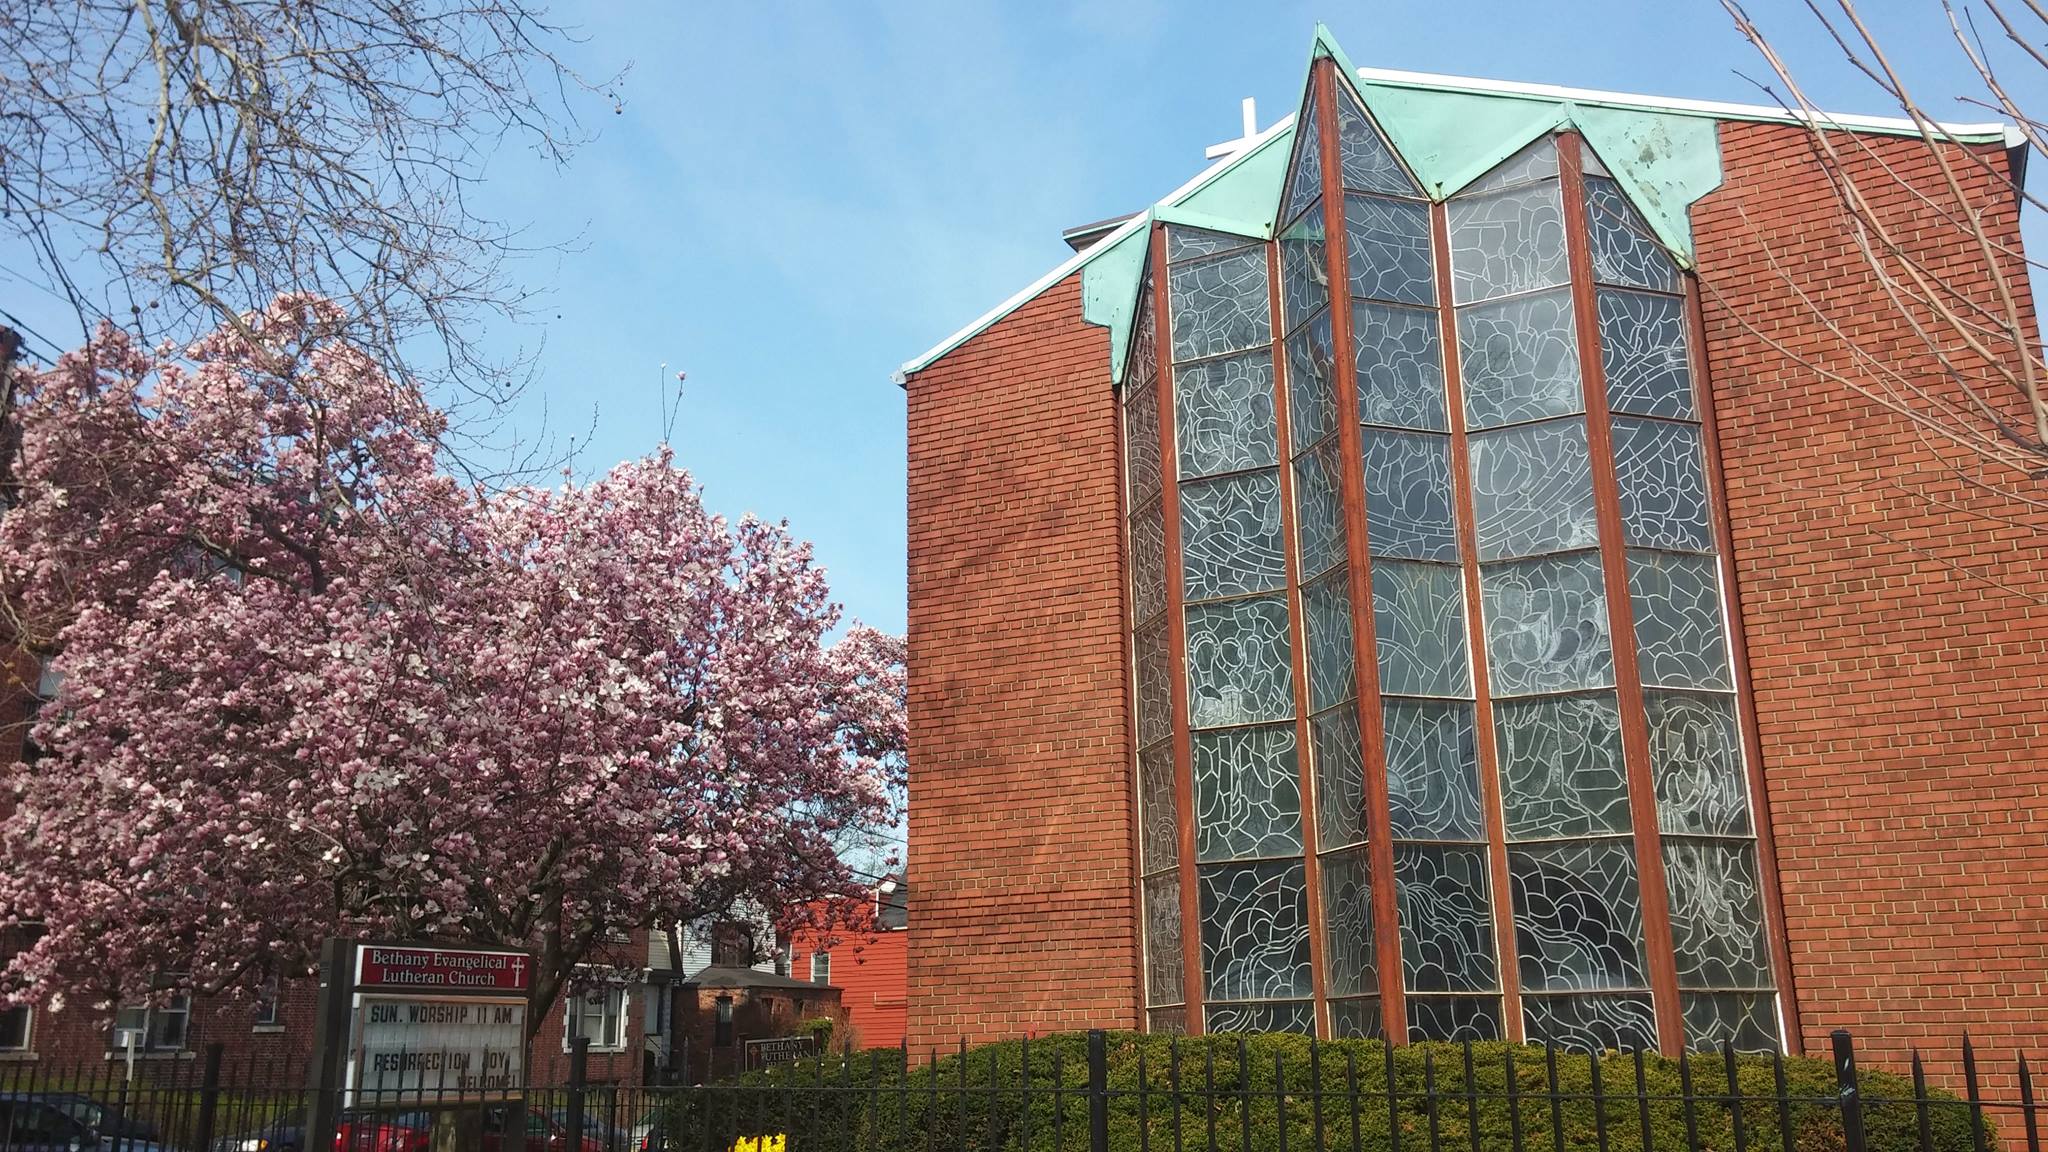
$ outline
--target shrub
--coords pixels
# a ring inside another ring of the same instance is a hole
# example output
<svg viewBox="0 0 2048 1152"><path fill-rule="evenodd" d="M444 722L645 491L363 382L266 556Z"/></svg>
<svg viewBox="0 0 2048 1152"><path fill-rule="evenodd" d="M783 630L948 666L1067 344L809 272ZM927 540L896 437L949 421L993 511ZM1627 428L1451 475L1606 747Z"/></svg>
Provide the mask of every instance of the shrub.
<svg viewBox="0 0 2048 1152"><path fill-rule="evenodd" d="M1397 1129L1401 1148L1422 1152L1434 1141L1445 1152L1518 1152L1548 1152L1738 1152L1838 1152L1845 1148L1832 1066L1821 1060L1788 1058L1783 1062L1787 1100L1781 1107L1770 1057L1736 1058L1740 1109L1733 1107L1722 1057L1698 1056L1682 1071L1679 1061L1643 1056L1639 1095L1635 1056L1557 1053L1554 1098L1544 1048L1491 1043L1470 1046L1471 1075L1462 1045L1420 1044L1392 1050L1395 1102L1386 1097L1388 1050L1375 1042L1333 1041L1315 1045L1292 1034L1189 1038L1113 1033L1108 1036L1111 1149L1208 1149L1217 1149L1352 1148L1390 1150ZM1087 1148L1086 1036L1062 1034L980 1047L904 1071L900 1054L809 1062L743 1078L722 1102L738 1133L786 1132L790 1151L857 1149L885 1152L974 1149L1044 1152ZM1861 1073L1869 1152L1914 1152L1920 1143L1909 1081L1875 1070ZM1949 1094L1936 1093L1928 1112L1932 1152L1971 1152L1969 1109ZM1689 1072L1693 1106L1686 1108L1683 1077ZM754 1120L783 1126L747 1129Z"/></svg>

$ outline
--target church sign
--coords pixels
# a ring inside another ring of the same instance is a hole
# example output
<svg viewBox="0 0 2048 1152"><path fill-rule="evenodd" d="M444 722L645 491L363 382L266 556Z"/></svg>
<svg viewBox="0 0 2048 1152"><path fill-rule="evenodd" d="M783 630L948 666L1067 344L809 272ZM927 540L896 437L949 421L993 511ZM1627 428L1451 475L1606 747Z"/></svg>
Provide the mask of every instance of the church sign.
<svg viewBox="0 0 2048 1152"><path fill-rule="evenodd" d="M521 951L497 948L332 941L324 965L319 1045L322 1069L315 1084L335 1109L398 1107L416 1109L517 1098L524 1089L526 1032L532 976L532 957Z"/></svg>
<svg viewBox="0 0 2048 1152"><path fill-rule="evenodd" d="M344 1083L345 1106L373 1106L384 1101L420 1104L506 1098L521 1088L532 961L523 953L499 950L357 944L354 971L354 1011Z"/></svg>

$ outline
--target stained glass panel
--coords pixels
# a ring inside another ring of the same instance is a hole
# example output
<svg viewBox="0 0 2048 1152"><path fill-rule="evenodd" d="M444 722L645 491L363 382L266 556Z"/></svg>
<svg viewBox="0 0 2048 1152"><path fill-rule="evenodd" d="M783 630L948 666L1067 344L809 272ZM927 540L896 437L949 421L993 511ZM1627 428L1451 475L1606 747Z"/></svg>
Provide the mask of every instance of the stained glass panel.
<svg viewBox="0 0 2048 1152"><path fill-rule="evenodd" d="M1191 733L1196 860L1203 862L1296 854L1301 850L1300 776L1293 726L1284 724Z"/></svg>
<svg viewBox="0 0 2048 1152"><path fill-rule="evenodd" d="M1315 86L1311 83L1294 124L1294 141L1289 180L1280 217L1289 220L1320 195L1322 190L1321 137L1318 129L1317 94Z"/></svg>
<svg viewBox="0 0 2048 1152"><path fill-rule="evenodd" d="M1480 576L1492 689L1497 697L1613 686L1614 674L1602 569L1596 552L1484 566Z"/></svg>
<svg viewBox="0 0 2048 1152"><path fill-rule="evenodd" d="M1127 445L1126 468L1128 477L1130 505L1134 507L1158 496L1162 489L1162 456L1158 406L1157 383L1141 382L1127 393L1125 405L1125 429Z"/></svg>
<svg viewBox="0 0 2048 1152"><path fill-rule="evenodd" d="M1646 988L1641 899L1632 844L1623 838L1509 848L1508 858L1521 982L1527 989L1581 991Z"/></svg>
<svg viewBox="0 0 2048 1152"><path fill-rule="evenodd" d="M1288 337L1285 345L1287 362L1289 410L1292 451L1298 454L1337 428L1335 351L1330 313L1325 310Z"/></svg>
<svg viewBox="0 0 2048 1152"><path fill-rule="evenodd" d="M1632 825L1617 703L1612 692L1499 701L1493 709L1506 831L1509 840L1549 839L1628 832Z"/></svg>
<svg viewBox="0 0 2048 1152"><path fill-rule="evenodd" d="M1569 291L1545 293L1457 309L1462 387L1469 428L1481 429L1584 411L1573 307Z"/></svg>
<svg viewBox="0 0 2048 1152"><path fill-rule="evenodd" d="M1284 586L1286 576L1278 473L1270 470L1181 484L1181 539L1185 598L1192 601L1274 590Z"/></svg>
<svg viewBox="0 0 2048 1152"><path fill-rule="evenodd" d="M1467 186L1459 194L1464 195L1481 193L1554 178L1560 174L1559 160L1553 137L1544 134Z"/></svg>
<svg viewBox="0 0 2048 1152"><path fill-rule="evenodd" d="M1372 579L1378 660L1382 692L1399 695L1469 697L1471 693L1461 571L1452 566L1383 560L1372 565Z"/></svg>
<svg viewBox="0 0 2048 1152"><path fill-rule="evenodd" d="M1377 981L1368 851L1362 847L1322 855L1320 859L1325 933L1324 957L1326 992L1329 996L1351 996L1377 993Z"/></svg>
<svg viewBox="0 0 2048 1152"><path fill-rule="evenodd" d="M1586 1052L1639 1051L1655 1053L1657 1046L1655 1016L1649 995L1557 995L1526 995L1523 1002L1526 1035L1530 1043L1550 1042L1565 1050Z"/></svg>
<svg viewBox="0 0 2048 1152"><path fill-rule="evenodd" d="M1470 703L1387 698L1383 701L1385 748L1391 831L1394 838L1438 840L1485 840L1477 777L1477 750L1473 709Z"/></svg>
<svg viewBox="0 0 2048 1152"><path fill-rule="evenodd" d="M1341 493L1340 446L1337 438L1331 437L1318 447L1295 459L1296 534L1303 580L1312 579L1346 559L1346 541Z"/></svg>
<svg viewBox="0 0 2048 1152"><path fill-rule="evenodd" d="M1363 753L1356 707L1348 704L1311 718L1310 727L1316 776L1317 832L1320 848L1329 849L1357 843L1365 839L1364 811L1365 807Z"/></svg>
<svg viewBox="0 0 2048 1152"><path fill-rule="evenodd" d="M1125 381L1126 387L1135 387L1144 382L1156 383L1158 372L1158 355L1156 321L1157 314L1149 269L1139 287L1133 329L1127 354Z"/></svg>
<svg viewBox="0 0 2048 1152"><path fill-rule="evenodd" d="M1772 983L1765 941L1755 847L1750 841L1724 841L1665 838L1663 848L1679 986L1688 989L1725 989L1768 988Z"/></svg>
<svg viewBox="0 0 2048 1152"><path fill-rule="evenodd" d="M1504 1035L1498 997L1481 998L1430 996L1410 996L1405 1000L1409 1038L1416 1041L1433 1040L1451 1042L1500 1040Z"/></svg>
<svg viewBox="0 0 2048 1152"><path fill-rule="evenodd" d="M1173 1007L1151 1009L1147 1014L1147 1029L1152 1034L1174 1036L1187 1035L1186 1008L1177 1006Z"/></svg>
<svg viewBox="0 0 2048 1152"><path fill-rule="evenodd" d="M1404 169L1391 148L1374 126L1347 86L1340 82L1337 87L1337 122L1342 182L1346 188L1404 196L1421 196L1421 191Z"/></svg>
<svg viewBox="0 0 2048 1152"><path fill-rule="evenodd" d="M1558 186L1553 180L1505 191L1452 199L1448 204L1453 291L1455 301L1465 303L1563 284L1568 279L1561 200Z"/></svg>
<svg viewBox="0 0 2048 1152"><path fill-rule="evenodd" d="M1137 729L1141 744L1148 745L1164 739L1172 733L1172 722L1166 621L1162 619L1135 631Z"/></svg>
<svg viewBox="0 0 2048 1152"><path fill-rule="evenodd" d="M1170 741L1161 743L1138 753L1141 834L1142 868L1148 874L1174 868L1178 862L1178 827L1176 810L1173 747Z"/></svg>
<svg viewBox="0 0 2048 1152"><path fill-rule="evenodd" d="M1165 556L1163 510L1160 501L1154 500L1133 514L1130 521L1130 542L1134 619L1139 622L1150 621L1165 608Z"/></svg>
<svg viewBox="0 0 2048 1152"><path fill-rule="evenodd" d="M1712 551L1713 547L1701 433L1696 425L1616 417L1611 422L1617 480L1626 538L1628 545L1686 551Z"/></svg>
<svg viewBox="0 0 2048 1152"><path fill-rule="evenodd" d="M1598 536L1586 424L1582 418L1569 418L1472 434L1469 440L1478 554L1482 561L1549 554L1597 546Z"/></svg>
<svg viewBox="0 0 2048 1152"><path fill-rule="evenodd" d="M1305 875L1301 861L1202 866L1197 873L1197 886L1202 919L1201 942L1206 996L1210 1001L1253 1000L1300 997L1310 995L1310 967L1307 931Z"/></svg>
<svg viewBox="0 0 2048 1152"><path fill-rule="evenodd" d="M1589 175L1584 180L1584 197L1596 282L1603 284L1617 284L1674 293L1681 289L1679 268L1613 179Z"/></svg>
<svg viewBox="0 0 2048 1152"><path fill-rule="evenodd" d="M1325 214L1318 203L1287 226L1279 236L1279 251L1284 329L1291 332L1299 322L1329 303L1329 274L1325 243Z"/></svg>
<svg viewBox="0 0 2048 1152"><path fill-rule="evenodd" d="M1177 874L1165 873L1143 881L1146 924L1146 977L1148 1002L1154 1004L1176 1004L1184 999L1184 965L1181 894Z"/></svg>
<svg viewBox="0 0 2048 1152"><path fill-rule="evenodd" d="M1655 782L1660 828L1667 834L1747 836L1752 829L1735 702L1731 696L1646 691L1644 698L1649 730L1650 759Z"/></svg>
<svg viewBox="0 0 2048 1152"><path fill-rule="evenodd" d="M1187 660L1192 727L1200 728L1289 719L1293 716L1293 682L1291 673L1288 610L1285 600L1277 596L1193 606L1187 609Z"/></svg>
<svg viewBox="0 0 2048 1152"><path fill-rule="evenodd" d="M1307 652L1310 709L1320 710L1352 698L1355 693L1355 654L1347 570L1339 569L1301 588L1301 596Z"/></svg>
<svg viewBox="0 0 2048 1152"><path fill-rule="evenodd" d="M1375 996L1344 999L1332 999L1329 1004L1329 1010L1332 1036L1341 1039L1381 1040L1384 1036L1383 1015L1380 1000Z"/></svg>
<svg viewBox="0 0 2048 1152"><path fill-rule="evenodd" d="M1372 556L1456 563L1460 557L1453 509L1449 436L1430 433L1410 433L1368 428L1362 432L1363 472L1367 514L1367 534Z"/></svg>
<svg viewBox="0 0 2048 1152"><path fill-rule="evenodd" d="M1718 1050L1725 1041L1741 1052L1770 1052L1779 1050L1779 1030L1776 1017L1775 997L1771 994L1727 994L1683 993L1679 998L1685 1026L1687 1048L1696 1051Z"/></svg>
<svg viewBox="0 0 2048 1152"><path fill-rule="evenodd" d="M1180 476L1184 479L1269 466L1277 462L1276 411L1271 350L1263 348L1243 354L1175 368L1176 444Z"/></svg>
<svg viewBox="0 0 2048 1152"><path fill-rule="evenodd" d="M1271 341L1266 254L1260 247L1172 267L1169 272L1170 310L1173 339L1173 357L1176 362L1248 349Z"/></svg>
<svg viewBox="0 0 2048 1152"><path fill-rule="evenodd" d="M1365 424L1445 432L1449 428L1441 354L1441 340L1435 311L1357 301L1353 306L1353 336L1359 418Z"/></svg>
<svg viewBox="0 0 2048 1152"><path fill-rule="evenodd" d="M1677 298L1603 288L1596 295L1601 330L1602 360L1610 407L1613 412L1683 419L1698 419L1690 372L1682 301Z"/></svg>
<svg viewBox="0 0 2048 1152"><path fill-rule="evenodd" d="M1175 224L1167 228L1167 250L1168 260L1175 263L1202 256L1216 254L1261 243L1260 238L1214 231Z"/></svg>
<svg viewBox="0 0 2048 1152"><path fill-rule="evenodd" d="M1485 848L1406 844L1394 846L1395 876L1405 982L1409 991L1492 991L1497 981Z"/></svg>
<svg viewBox="0 0 2048 1152"><path fill-rule="evenodd" d="M1714 557L1652 552L1631 549L1627 552L1630 590L1642 683L1647 687L1689 688L1728 691L1733 689Z"/></svg>
<svg viewBox="0 0 2048 1152"><path fill-rule="evenodd" d="M1355 194L1346 196L1344 209L1347 244L1347 273L1352 296L1425 306L1435 301L1434 272L1429 208L1426 203Z"/></svg>
<svg viewBox="0 0 2048 1152"><path fill-rule="evenodd" d="M1294 1002L1213 1004L1205 1006L1204 1015L1207 1034L1263 1033L1286 1032L1312 1036L1314 1029L1313 1003L1309 1001Z"/></svg>

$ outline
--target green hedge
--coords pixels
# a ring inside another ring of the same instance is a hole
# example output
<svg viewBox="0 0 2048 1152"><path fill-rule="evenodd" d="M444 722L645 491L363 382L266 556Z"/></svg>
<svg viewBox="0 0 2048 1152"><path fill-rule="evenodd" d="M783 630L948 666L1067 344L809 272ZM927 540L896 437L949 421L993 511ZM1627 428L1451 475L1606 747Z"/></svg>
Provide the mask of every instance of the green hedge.
<svg viewBox="0 0 2048 1152"><path fill-rule="evenodd" d="M1678 1061L1644 1057L1642 1099L1638 1098L1634 1056L1610 1053L1598 1061L1603 1106L1593 1102L1594 1059L1584 1054L1558 1054L1555 1104L1542 1047L1474 1044L1469 1082L1460 1045L1420 1044L1394 1050L1398 1117L1391 1115L1385 1091L1386 1049L1374 1042L1322 1042L1312 1068L1311 1043L1295 1035L1222 1036L1179 1040L1179 1096L1172 1089L1174 1042L1166 1037L1113 1032L1108 1038L1111 1148L1137 1152L1143 1127L1153 1149L1200 1149L1220 1149L1315 1149L1318 1117L1326 1148L1358 1148L1391 1150L1390 1123L1398 1123L1400 1148L1426 1152L1434 1138L1443 1152L1513 1152L1517 1119L1525 1152L1737 1152L1736 1119L1722 1058L1696 1057L1691 1068L1694 1105L1687 1116ZM675 1102L685 1147L728 1146L726 1136L786 1132L789 1152L1087 1149L1086 1036L1063 1034L1030 1041L1027 1098L1024 1042L993 1044L903 1071L900 1057L832 1059L752 1074L729 1086L694 1091ZM1747 1152L1837 1152L1845 1147L1832 1066L1824 1060L1786 1059L1787 1103L1780 1107L1769 1057L1738 1057L1742 1134ZM1869 1152L1911 1152L1918 1148L1918 1121L1908 1080L1869 1069L1860 1077ZM1933 1152L1971 1152L1970 1110L1952 1095L1937 1093L1928 1115ZM1508 1091L1508 1056L1515 1064L1515 1091Z"/></svg>

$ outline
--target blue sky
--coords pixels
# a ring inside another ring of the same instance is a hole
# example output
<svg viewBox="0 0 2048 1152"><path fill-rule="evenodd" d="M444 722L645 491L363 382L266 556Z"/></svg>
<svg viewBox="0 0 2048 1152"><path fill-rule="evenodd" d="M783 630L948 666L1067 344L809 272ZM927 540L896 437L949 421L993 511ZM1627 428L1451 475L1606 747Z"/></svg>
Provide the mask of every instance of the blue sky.
<svg viewBox="0 0 2048 1152"><path fill-rule="evenodd" d="M1293 110L1315 21L1327 22L1357 64L1756 103L1763 67L1713 0L1535 3L1524 0L1386 0L1320 5L1088 0L1017 3L557 3L552 14L582 30L574 57L594 75L631 63L622 114L593 98L585 110L599 137L559 172L508 146L491 164L485 209L529 224L534 241L575 240L575 250L522 269L549 292L535 326L502 331L504 342L539 348L539 375L516 419L595 436L579 463L589 472L656 447L667 372L688 371L675 446L720 511L787 518L817 549L850 613L889 630L904 627L904 396L889 372L1062 260L1061 228L1142 207L1200 170L1204 146L1237 135L1241 97L1257 98L1261 127ZM1955 120L1990 117L1944 101L1970 84L1934 4L1869 0L1862 6L1909 76ZM1892 112L1817 39L1810 18L1790 0L1752 0L1752 15L1776 31L1822 105L1842 111ZM12 310L51 333L71 330L17 286L0 285Z"/></svg>

